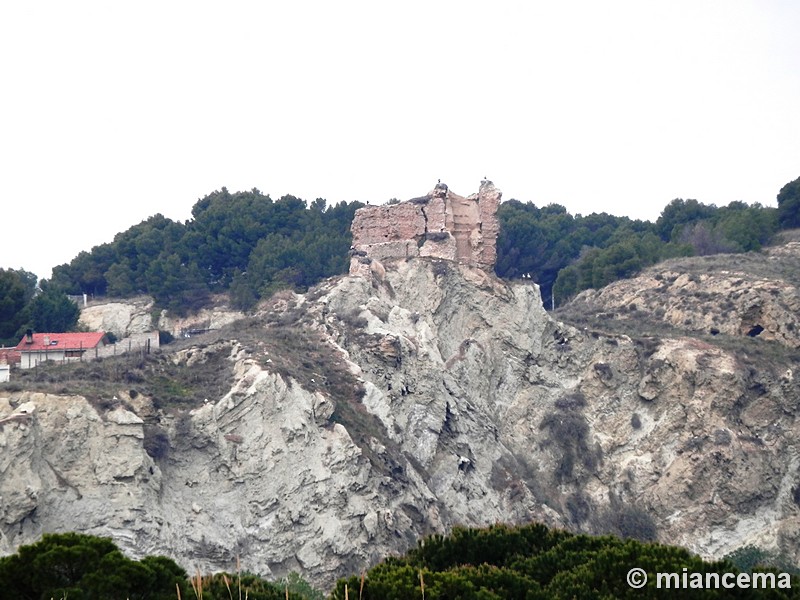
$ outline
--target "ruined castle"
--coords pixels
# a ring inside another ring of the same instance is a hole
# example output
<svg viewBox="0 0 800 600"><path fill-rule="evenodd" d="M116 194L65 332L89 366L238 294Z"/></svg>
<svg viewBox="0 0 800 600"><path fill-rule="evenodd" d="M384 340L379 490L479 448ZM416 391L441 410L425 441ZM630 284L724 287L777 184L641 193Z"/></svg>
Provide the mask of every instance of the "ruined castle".
<svg viewBox="0 0 800 600"><path fill-rule="evenodd" d="M496 258L496 240L499 228L497 215L502 193L489 181L483 180L478 193L465 198L450 191L447 185L440 183L427 195L397 204L364 207L356 211L351 229L353 236L350 275L368 275L374 261L382 262L415 257L428 257L445 259L488 270L493 269Z"/></svg>

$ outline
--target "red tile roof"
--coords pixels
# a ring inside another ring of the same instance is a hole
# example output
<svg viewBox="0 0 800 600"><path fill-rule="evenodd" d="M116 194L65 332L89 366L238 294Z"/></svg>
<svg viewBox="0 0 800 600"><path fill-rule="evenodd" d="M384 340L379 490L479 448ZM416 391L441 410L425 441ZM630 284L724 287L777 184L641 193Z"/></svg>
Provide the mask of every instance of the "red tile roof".
<svg viewBox="0 0 800 600"><path fill-rule="evenodd" d="M54 350L67 350L90 349L96 347L100 342L105 334L102 332L90 332L88 333L37 333L33 334L33 343L27 343L27 338L24 336L16 347L17 352ZM49 345L45 345L45 338L49 339Z"/></svg>

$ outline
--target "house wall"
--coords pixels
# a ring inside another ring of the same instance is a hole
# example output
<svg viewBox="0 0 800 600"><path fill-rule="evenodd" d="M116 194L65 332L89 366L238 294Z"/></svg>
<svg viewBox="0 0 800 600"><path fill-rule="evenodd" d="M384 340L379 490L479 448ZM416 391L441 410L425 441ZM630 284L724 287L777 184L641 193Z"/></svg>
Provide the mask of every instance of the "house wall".
<svg viewBox="0 0 800 600"><path fill-rule="evenodd" d="M10 381L10 365L4 364L0 364L0 383L6 382Z"/></svg>
<svg viewBox="0 0 800 600"><path fill-rule="evenodd" d="M41 351L27 352L23 350L21 353L21 359L20 368L25 369L33 368L38 364L48 360L61 362L65 360L65 355L64 350L55 350Z"/></svg>

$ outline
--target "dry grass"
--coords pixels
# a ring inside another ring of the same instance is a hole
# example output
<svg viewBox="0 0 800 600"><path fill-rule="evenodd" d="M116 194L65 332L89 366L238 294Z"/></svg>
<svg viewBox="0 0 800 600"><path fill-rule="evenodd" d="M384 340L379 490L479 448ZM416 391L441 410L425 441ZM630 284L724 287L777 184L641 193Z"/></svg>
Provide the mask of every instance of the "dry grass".
<svg viewBox="0 0 800 600"><path fill-rule="evenodd" d="M91 401L97 408L107 410L115 407L114 397L124 390L134 397L140 394L152 398L155 407L167 410L193 408L203 403L205 398L216 399L222 397L230 388L232 381L232 364L228 358L230 354L230 344L223 344L205 350L203 360L197 364L188 366L185 359L176 364L171 352L157 351L148 355L134 353L111 358L63 365L52 363L46 363L34 369L15 370L14 390L38 391L47 393L81 395Z"/></svg>
<svg viewBox="0 0 800 600"><path fill-rule="evenodd" d="M277 372L289 383L295 382L308 391L321 393L330 399L335 407L329 425L337 423L346 427L351 437L374 466L382 472L395 478L403 479L404 475L402 466L387 457L402 455L399 449L390 439L381 420L368 411L362 402L365 391L363 384L352 372L340 350L329 343L318 330L313 314L297 303L297 298L290 294L274 296L261 315L235 323L219 332L222 337L239 341L265 368ZM374 439L392 451L379 455L373 449ZM364 323L355 320L350 331L354 334L359 334Z"/></svg>
<svg viewBox="0 0 800 600"><path fill-rule="evenodd" d="M761 252L753 252L733 254L720 254L698 257L685 257L670 259L650 268L649 271L673 271L690 275L713 274L723 271L738 273L758 279L771 279L782 280L794 286L800 286L800 256L793 253L781 253L779 259L772 258L769 252L780 251L774 247L774 251L768 248Z"/></svg>

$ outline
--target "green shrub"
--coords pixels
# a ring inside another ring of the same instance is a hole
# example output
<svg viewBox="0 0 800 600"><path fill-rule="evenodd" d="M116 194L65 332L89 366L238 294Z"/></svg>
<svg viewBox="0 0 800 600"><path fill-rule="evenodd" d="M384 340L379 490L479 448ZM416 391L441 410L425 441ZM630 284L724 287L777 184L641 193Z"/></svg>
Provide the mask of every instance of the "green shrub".
<svg viewBox="0 0 800 600"><path fill-rule="evenodd" d="M582 465L588 473L593 473L602 457L598 447L589 447L589 427L584 415L577 410L585 404L585 398L579 391L556 401L556 405L561 411L546 414L540 424L539 429L548 431L548 437L544 444L555 446L558 461L554 473L554 478L557 483L563 483L571 481L576 478L574 471L576 465Z"/></svg>
<svg viewBox="0 0 800 600"><path fill-rule="evenodd" d="M737 549L723 558L728 561L738 568L741 572L750 572L768 569L774 569L783 572L789 572L796 576L800 573L798 565L793 563L787 556L776 551L769 551L750 544L748 544Z"/></svg>
<svg viewBox="0 0 800 600"><path fill-rule="evenodd" d="M160 426L152 424L146 424L143 428L144 437L143 444L145 451L155 460L163 459L167 457L170 449L170 443L168 434Z"/></svg>
<svg viewBox="0 0 800 600"><path fill-rule="evenodd" d="M482 529L455 529L448 537L438 535L427 538L405 556L388 559L366 572L363 578L356 576L338 580L330 600L343 600L346 596L363 600L402 600L423 598L427 600L464 599L495 599L512 600L646 598L670 597L660 595L652 580L644 590L633 590L628 586L626 575L633 566L652 572L739 573L730 562L706 562L684 549L609 536L576 535L534 524L514 528L500 525ZM749 590L742 598L794 598L792 590ZM709 598L722 596L702 590L680 590L683 598ZM799 585L795 578L792 587Z"/></svg>
<svg viewBox="0 0 800 600"><path fill-rule="evenodd" d="M147 598L153 600L174 600L177 586L184 598L188 598L186 572L170 559L163 557L148 557L140 561L134 561L124 556L110 539L72 533L58 534L47 534L37 543L19 548L16 554L0 558L0 588L3 600L19 600L61 598L76 600Z"/></svg>

